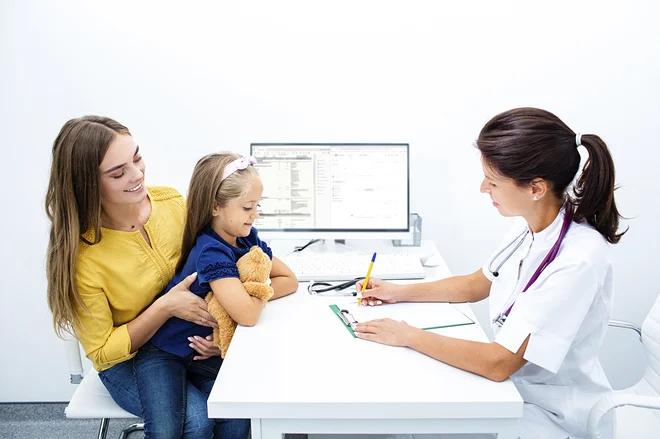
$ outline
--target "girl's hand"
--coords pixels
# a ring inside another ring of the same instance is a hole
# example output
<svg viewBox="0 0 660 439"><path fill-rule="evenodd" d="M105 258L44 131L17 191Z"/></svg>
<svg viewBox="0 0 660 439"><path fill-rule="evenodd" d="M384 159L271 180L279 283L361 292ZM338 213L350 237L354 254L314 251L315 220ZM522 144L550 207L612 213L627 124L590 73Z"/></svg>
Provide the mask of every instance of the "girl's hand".
<svg viewBox="0 0 660 439"><path fill-rule="evenodd" d="M190 342L190 346L201 355L193 356L193 360L204 360L209 358L213 356L220 356L221 353L218 347L213 344L213 337L214 336L210 335L204 338L197 336L192 337L188 337L188 341Z"/></svg>
<svg viewBox="0 0 660 439"><path fill-rule="evenodd" d="M376 278L370 278L366 289L362 292L363 281L358 281L356 285L358 297L362 296L362 303L371 306L381 305L383 303L395 303L400 300L401 295L399 291L400 285L389 283Z"/></svg>
<svg viewBox="0 0 660 439"><path fill-rule="evenodd" d="M193 273L171 289L164 295L158 299L161 303L170 317L176 317L204 326L218 328L216 320L208 313L206 302L200 297L191 292L188 288L193 284L197 277L197 273Z"/></svg>
<svg viewBox="0 0 660 439"><path fill-rule="evenodd" d="M403 321L399 322L391 319L379 319L371 321L357 324L353 329L357 337L363 339L387 345L404 347L408 346L412 333L418 329L409 325Z"/></svg>

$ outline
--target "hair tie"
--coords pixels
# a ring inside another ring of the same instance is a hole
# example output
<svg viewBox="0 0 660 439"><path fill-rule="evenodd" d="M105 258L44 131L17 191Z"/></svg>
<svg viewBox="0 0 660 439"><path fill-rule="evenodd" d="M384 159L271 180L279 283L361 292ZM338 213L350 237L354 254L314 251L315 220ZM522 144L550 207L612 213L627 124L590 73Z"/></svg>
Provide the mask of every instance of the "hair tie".
<svg viewBox="0 0 660 439"><path fill-rule="evenodd" d="M581 139L582 135L579 133L577 133L575 139L576 147L578 147L582 146Z"/></svg>
<svg viewBox="0 0 660 439"><path fill-rule="evenodd" d="M221 182L223 181L231 175L238 170L242 170L246 169L249 165L253 165L257 162L255 158L251 156L245 156L235 160L227 165L224 170Z"/></svg>

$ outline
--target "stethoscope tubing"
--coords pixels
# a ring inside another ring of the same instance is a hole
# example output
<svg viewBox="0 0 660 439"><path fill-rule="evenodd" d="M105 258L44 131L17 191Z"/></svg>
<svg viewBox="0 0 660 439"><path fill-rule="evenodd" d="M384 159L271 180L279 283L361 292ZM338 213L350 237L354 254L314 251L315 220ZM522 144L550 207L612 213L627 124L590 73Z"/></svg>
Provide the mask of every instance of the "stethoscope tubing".
<svg viewBox="0 0 660 439"><path fill-rule="evenodd" d="M337 284L333 284L326 282L320 282L310 281L310 285L308 287L308 292L315 294L317 294L331 291L335 291L339 292L350 287L354 285L359 281L364 279L364 277L358 277L351 280L341 283ZM354 292L345 295L350 295L354 296L358 294L355 290ZM316 286L321 286L321 288L313 288Z"/></svg>
<svg viewBox="0 0 660 439"><path fill-rule="evenodd" d="M524 288L523 287L522 293L526 292L550 263L555 259L573 221L574 213L572 209L567 209L559 235L555 243L533 274ZM505 321L515 304L515 299L504 312L499 314L497 318L493 320L494 323L499 322L500 327ZM498 270L522 243L525 239L523 238L513 251L509 254L502 264L498 265ZM515 242L515 239L504 249L495 256L498 257L507 248ZM521 234L517 239L524 234ZM529 232L528 229L525 234Z"/></svg>
<svg viewBox="0 0 660 439"><path fill-rule="evenodd" d="M530 231L527 229L514 238L510 243L496 254L491 260L488 265L488 269L494 277L499 277L499 271L502 267L511 257L524 242L526 238ZM492 268L492 265L497 259L501 255L514 244L514 243L519 240L515 247L507 255L497 266L494 271Z"/></svg>

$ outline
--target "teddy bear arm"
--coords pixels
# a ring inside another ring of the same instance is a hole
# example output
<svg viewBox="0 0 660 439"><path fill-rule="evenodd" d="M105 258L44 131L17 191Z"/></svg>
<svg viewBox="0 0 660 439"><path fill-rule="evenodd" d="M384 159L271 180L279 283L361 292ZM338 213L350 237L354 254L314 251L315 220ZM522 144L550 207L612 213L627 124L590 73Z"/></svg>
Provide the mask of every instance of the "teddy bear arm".
<svg viewBox="0 0 660 439"><path fill-rule="evenodd" d="M245 282L244 286L246 290L250 295L258 298L264 301L267 301L273 296L274 292L273 288L269 285L263 283L255 282Z"/></svg>

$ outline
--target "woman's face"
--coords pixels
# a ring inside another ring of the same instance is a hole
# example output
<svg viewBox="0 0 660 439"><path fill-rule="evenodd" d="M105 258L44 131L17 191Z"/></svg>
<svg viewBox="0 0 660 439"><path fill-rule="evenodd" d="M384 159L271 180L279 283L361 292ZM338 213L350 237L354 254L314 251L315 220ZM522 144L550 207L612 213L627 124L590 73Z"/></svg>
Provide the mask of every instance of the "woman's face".
<svg viewBox="0 0 660 439"><path fill-rule="evenodd" d="M138 147L130 135L120 133L110 145L99 167L102 203L119 205L140 203L146 196L146 191L144 183L145 165Z"/></svg>
<svg viewBox="0 0 660 439"><path fill-rule="evenodd" d="M517 216L525 216L529 213L533 206L533 201L532 186L518 186L513 180L503 176L498 173L482 161L484 176L480 189L481 192L490 195L493 204L498 210L500 214L506 217Z"/></svg>

